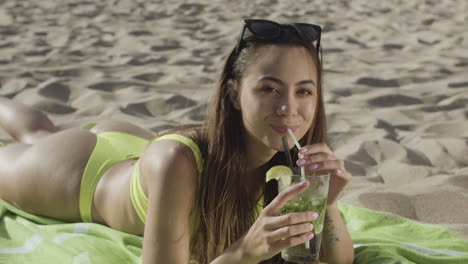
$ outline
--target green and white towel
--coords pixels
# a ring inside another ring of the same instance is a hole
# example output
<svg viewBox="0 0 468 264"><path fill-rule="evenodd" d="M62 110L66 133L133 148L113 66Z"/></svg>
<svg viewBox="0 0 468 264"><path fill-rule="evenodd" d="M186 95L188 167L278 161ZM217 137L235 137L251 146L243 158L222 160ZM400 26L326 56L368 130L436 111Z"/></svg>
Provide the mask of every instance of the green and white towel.
<svg viewBox="0 0 468 264"><path fill-rule="evenodd" d="M349 205L340 204L340 210L352 238L355 249L355 263L364 264L410 264L414 263L423 264L468 264L468 241L462 239L457 235L442 226L426 224L401 217Z"/></svg>
<svg viewBox="0 0 468 264"><path fill-rule="evenodd" d="M76 264L93 263L99 264L130 263L140 263L142 251L142 237L114 230L99 224L89 223L68 223L29 214L0 199L0 263L16 264L31 263L39 264L68 263ZM355 244L356 259L355 263L364 264L394 264L398 263L445 264L468 264L468 241L463 240L445 228L440 226L424 224L399 217L348 205L340 204L340 209Z"/></svg>
<svg viewBox="0 0 468 264"><path fill-rule="evenodd" d="M95 223L66 223L48 218L32 215L21 210L0 199L0 263L17 264L33 263L38 264L51 264L58 263L83 264L94 263L99 264L114 263L140 263L142 251L142 237L125 233Z"/></svg>

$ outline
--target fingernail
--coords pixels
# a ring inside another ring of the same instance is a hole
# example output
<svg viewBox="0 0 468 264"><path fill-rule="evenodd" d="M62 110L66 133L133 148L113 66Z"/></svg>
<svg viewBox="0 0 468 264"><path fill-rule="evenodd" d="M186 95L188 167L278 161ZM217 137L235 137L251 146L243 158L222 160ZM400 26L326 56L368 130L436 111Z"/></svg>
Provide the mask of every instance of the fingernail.
<svg viewBox="0 0 468 264"><path fill-rule="evenodd" d="M313 232L312 234L311 232L308 236L308 239L312 239L314 236Z"/></svg>
<svg viewBox="0 0 468 264"><path fill-rule="evenodd" d="M314 226L315 225L311 224L309 226L309 230L312 231Z"/></svg>
<svg viewBox="0 0 468 264"><path fill-rule="evenodd" d="M300 187L303 187L307 185L308 181L306 180L300 183Z"/></svg>
<svg viewBox="0 0 468 264"><path fill-rule="evenodd" d="M306 160L305 162L305 159L300 159L297 161L297 165L301 165L305 164Z"/></svg>
<svg viewBox="0 0 468 264"><path fill-rule="evenodd" d="M306 147L302 147L300 150L300 152L304 153L307 152L307 148Z"/></svg>
<svg viewBox="0 0 468 264"><path fill-rule="evenodd" d="M313 170L318 168L318 164L311 164L310 166L309 164L309 169Z"/></svg>
<svg viewBox="0 0 468 264"><path fill-rule="evenodd" d="M343 171L339 169L338 168L336 172L338 175L342 175L343 173Z"/></svg>
<svg viewBox="0 0 468 264"><path fill-rule="evenodd" d="M318 217L318 213L314 212L312 213L312 217L315 221Z"/></svg>

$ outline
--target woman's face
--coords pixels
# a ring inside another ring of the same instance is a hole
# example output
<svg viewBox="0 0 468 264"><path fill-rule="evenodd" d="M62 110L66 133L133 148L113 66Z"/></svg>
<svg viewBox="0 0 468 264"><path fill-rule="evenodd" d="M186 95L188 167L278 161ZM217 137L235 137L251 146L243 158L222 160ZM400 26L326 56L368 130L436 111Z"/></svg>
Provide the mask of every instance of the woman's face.
<svg viewBox="0 0 468 264"><path fill-rule="evenodd" d="M318 102L317 91L317 70L310 55L305 48L298 46L274 45L259 47L255 60L247 68L240 82L240 88L237 107L242 113L243 122L247 133L246 143L257 148L269 149L270 152L283 151L282 136L288 136L289 147L293 148L294 144L288 135L287 128L291 129L298 140L307 133L313 121L316 111L316 106Z"/></svg>

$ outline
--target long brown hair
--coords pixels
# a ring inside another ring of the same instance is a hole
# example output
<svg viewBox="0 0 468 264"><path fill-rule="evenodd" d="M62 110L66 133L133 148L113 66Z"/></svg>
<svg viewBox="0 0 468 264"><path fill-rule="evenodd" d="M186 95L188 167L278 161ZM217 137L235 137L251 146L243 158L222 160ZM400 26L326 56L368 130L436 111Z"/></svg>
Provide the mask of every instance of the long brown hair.
<svg viewBox="0 0 468 264"><path fill-rule="evenodd" d="M263 177L259 177L258 186L249 186L241 181L241 175L245 175L247 162L245 153L243 133L244 128L240 111L235 108L230 99L234 91L229 89L227 84L229 80L236 80L239 84L248 64L253 62L257 48L267 44L290 45L299 45L305 47L311 55L317 70L317 79L318 101L316 114L308 133L300 141L302 145L326 141L326 127L325 114L322 93L322 65L314 46L303 38L297 31L291 29L286 31L283 37L268 43L253 39L247 39L246 46L237 57L233 48L223 62L224 65L219 75L215 92L208 110L208 118L206 122L196 129L197 133L191 136L199 146L205 161L203 171L199 179L199 186L196 196L195 208L199 213L199 225L190 243L191 255L194 261L204 264L212 261L249 230L257 217L255 210L258 201L256 196L258 188L262 188L266 204L270 202L275 194L274 186L265 186ZM277 153L266 166L285 163L282 153ZM278 255L267 263L285 263ZM297 160L297 152L292 154Z"/></svg>

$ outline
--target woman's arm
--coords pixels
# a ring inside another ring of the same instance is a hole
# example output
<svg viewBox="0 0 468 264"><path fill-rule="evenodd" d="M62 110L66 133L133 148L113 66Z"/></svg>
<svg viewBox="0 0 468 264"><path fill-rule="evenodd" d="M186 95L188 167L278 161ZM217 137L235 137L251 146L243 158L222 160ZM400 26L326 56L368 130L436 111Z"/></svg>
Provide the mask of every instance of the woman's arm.
<svg viewBox="0 0 468 264"><path fill-rule="evenodd" d="M140 162L141 174L146 185L146 191L148 195L148 209L143 242L143 264L169 263L180 264L189 264L190 252L189 244L190 240L189 218L193 208L198 177L196 162L191 150L180 142L166 140L151 144L143 155Z"/></svg>
<svg viewBox="0 0 468 264"><path fill-rule="evenodd" d="M224 251L223 253L210 263L211 264L252 264L255 262L250 262L246 260L246 257L244 251L242 247L242 243L244 239L245 235L242 238L237 241Z"/></svg>
<svg viewBox="0 0 468 264"><path fill-rule="evenodd" d="M198 180L198 173L193 152L187 147L175 141L161 141L152 144L145 152L140 161L141 174L147 184L148 206L147 221L145 227L143 245L143 264L163 263L184 264L189 263L190 253L190 241L189 218L194 206L196 188ZM241 244L242 240L239 240L220 255L212 263L234 264L246 263Z"/></svg>
<svg viewBox="0 0 468 264"><path fill-rule="evenodd" d="M351 264L354 260L354 252L353 243L341 216L337 204L327 206L324 227L322 235L321 253L322 255L321 260L330 264L343 264L347 263Z"/></svg>
<svg viewBox="0 0 468 264"><path fill-rule="evenodd" d="M321 250L321 259L330 264L342 264L353 263L354 259L354 250L352 241L338 209L337 201L339 197L344 190L346 186L351 180L352 176L346 169L344 165L344 161L338 159L330 148L324 143L319 143L306 146L301 149L299 154L300 158L297 162L298 166L305 167L308 173L330 172L329 191L327 201L327 209L322 237Z"/></svg>

